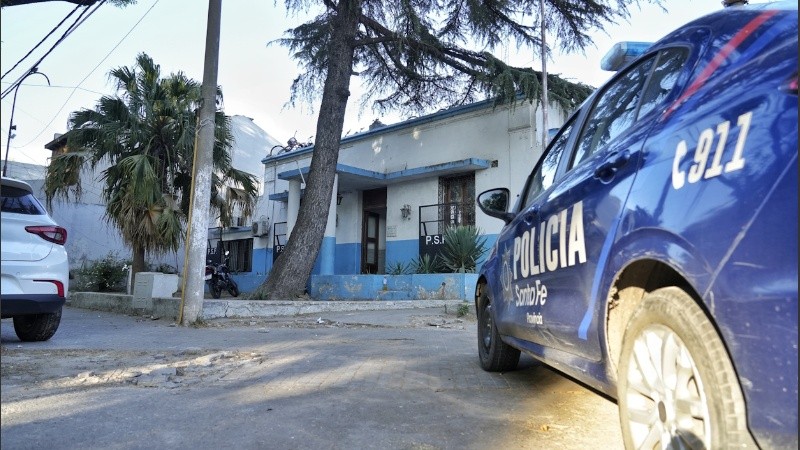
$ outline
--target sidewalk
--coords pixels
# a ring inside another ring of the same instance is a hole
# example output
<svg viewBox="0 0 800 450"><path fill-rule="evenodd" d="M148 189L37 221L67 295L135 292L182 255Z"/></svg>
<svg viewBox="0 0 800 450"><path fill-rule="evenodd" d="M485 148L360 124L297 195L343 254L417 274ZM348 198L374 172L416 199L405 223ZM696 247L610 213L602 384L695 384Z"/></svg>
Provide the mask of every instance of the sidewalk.
<svg viewBox="0 0 800 450"><path fill-rule="evenodd" d="M326 301L304 300L246 300L235 298L223 298L221 299L205 299L201 319L206 320L229 318L262 318L340 312L435 308L454 314L466 304L470 312L474 314L474 304L460 300L407 300L385 301ZM169 298L153 298L136 304L132 295L109 293L81 292L71 292L68 301L68 305L75 308L104 311L132 315L149 316L171 320L177 320L181 299L173 297Z"/></svg>

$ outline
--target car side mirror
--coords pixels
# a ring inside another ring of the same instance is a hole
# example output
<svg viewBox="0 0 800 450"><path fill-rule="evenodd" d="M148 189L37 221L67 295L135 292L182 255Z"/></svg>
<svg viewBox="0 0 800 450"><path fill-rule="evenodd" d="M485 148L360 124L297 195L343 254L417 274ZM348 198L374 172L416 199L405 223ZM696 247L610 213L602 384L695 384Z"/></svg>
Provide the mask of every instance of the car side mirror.
<svg viewBox="0 0 800 450"><path fill-rule="evenodd" d="M506 188L496 188L485 191L478 195L477 199L477 203L480 209L487 215L501 219L506 223L509 223L514 218L514 214L507 212L510 196L510 191Z"/></svg>

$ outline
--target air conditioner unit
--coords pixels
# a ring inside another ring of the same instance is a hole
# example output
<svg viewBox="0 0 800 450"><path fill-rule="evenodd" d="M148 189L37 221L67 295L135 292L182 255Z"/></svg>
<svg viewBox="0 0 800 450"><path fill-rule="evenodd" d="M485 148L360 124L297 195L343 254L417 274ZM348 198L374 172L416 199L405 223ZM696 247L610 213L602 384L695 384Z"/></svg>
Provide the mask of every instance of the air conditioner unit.
<svg viewBox="0 0 800 450"><path fill-rule="evenodd" d="M252 236L265 236L269 234L269 219L261 219L252 223Z"/></svg>

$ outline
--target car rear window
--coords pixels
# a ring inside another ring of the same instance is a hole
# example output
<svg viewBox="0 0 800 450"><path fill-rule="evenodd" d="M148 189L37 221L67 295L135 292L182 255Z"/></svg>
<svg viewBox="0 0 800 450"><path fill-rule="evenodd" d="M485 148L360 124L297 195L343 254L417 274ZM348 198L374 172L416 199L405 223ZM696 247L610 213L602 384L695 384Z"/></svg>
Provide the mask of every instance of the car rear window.
<svg viewBox="0 0 800 450"><path fill-rule="evenodd" d="M45 215L46 211L36 198L29 191L16 187L3 185L1 190L2 200L2 212L35 215Z"/></svg>

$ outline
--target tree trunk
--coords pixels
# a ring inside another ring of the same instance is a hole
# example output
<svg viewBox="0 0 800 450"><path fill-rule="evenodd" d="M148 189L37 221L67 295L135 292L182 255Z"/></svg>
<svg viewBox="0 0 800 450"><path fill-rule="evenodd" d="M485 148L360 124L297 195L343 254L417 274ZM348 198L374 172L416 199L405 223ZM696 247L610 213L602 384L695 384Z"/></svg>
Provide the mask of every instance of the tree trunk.
<svg viewBox="0 0 800 450"><path fill-rule="evenodd" d="M147 269L145 259L145 255L146 253L144 247L140 245L133 245L132 258L132 282L135 282L135 278L137 273L146 271Z"/></svg>
<svg viewBox="0 0 800 450"><path fill-rule="evenodd" d="M349 89L354 53L355 38L361 12L361 0L343 0L338 3L338 10L333 23L326 78L317 122L316 139L304 196L295 226L280 258L276 262L266 280L250 295L253 299L293 299L303 294L318 254L324 235L335 176L345 112L350 93Z"/></svg>

